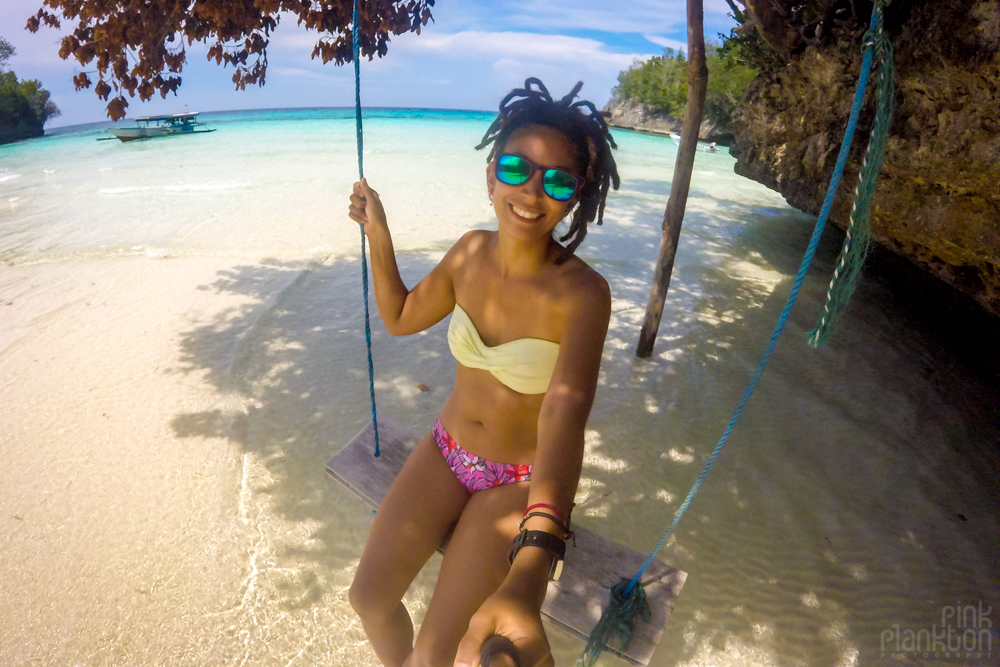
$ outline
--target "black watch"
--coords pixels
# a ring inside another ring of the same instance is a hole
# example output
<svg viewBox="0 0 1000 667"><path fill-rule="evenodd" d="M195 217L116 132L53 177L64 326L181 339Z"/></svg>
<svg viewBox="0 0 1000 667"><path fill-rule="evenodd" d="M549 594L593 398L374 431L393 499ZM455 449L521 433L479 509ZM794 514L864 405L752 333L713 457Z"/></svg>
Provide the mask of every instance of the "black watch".
<svg viewBox="0 0 1000 667"><path fill-rule="evenodd" d="M566 545L564 540L555 535L542 531L536 531L522 530L514 539L509 555L509 563L513 564L515 556L522 547L529 546L542 548L554 556L550 567L549 580L557 581L561 575Z"/></svg>

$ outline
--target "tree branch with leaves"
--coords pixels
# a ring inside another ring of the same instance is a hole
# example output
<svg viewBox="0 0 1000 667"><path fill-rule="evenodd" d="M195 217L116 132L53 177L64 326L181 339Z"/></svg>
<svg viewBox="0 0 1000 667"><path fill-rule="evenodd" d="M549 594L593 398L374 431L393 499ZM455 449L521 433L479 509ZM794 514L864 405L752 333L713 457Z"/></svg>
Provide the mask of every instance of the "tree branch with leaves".
<svg viewBox="0 0 1000 667"><path fill-rule="evenodd" d="M59 55L64 59L75 58L82 67L97 67L77 74L73 79L77 90L93 87L96 94L107 102L107 115L115 121L124 117L128 104L126 96L146 101L158 92L162 98L179 88L187 48L198 41L209 45L208 59L235 69L231 80L240 91L248 85L265 85L269 39L284 15L295 17L298 24L321 33L311 57L342 64L353 61L352 0L189 0L44 0L43 5L27 22L27 29L33 33L43 26L60 28L62 21L76 21L76 28L62 39ZM436 0L365 0L359 7L360 51L369 58L386 55L391 35L417 32L433 18L430 9ZM89 77L96 72L97 84Z"/></svg>

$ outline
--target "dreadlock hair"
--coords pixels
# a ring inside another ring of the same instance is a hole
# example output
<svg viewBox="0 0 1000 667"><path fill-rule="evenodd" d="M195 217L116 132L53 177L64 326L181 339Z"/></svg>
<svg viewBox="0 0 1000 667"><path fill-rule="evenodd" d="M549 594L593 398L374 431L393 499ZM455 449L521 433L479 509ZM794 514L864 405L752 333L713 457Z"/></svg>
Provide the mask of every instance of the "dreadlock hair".
<svg viewBox="0 0 1000 667"><path fill-rule="evenodd" d="M507 141L514 131L532 125L546 126L562 133L577 150L576 162L585 182L577 196L578 201L569 230L558 240L561 244L566 242L563 253L556 259L557 265L566 261L583 241L587 233L587 224L596 218L598 226L602 224L607 194L611 184L617 190L621 181L610 149L617 147L603 118L592 102L584 100L573 102L583 85L582 81L577 83L568 95L556 102L549 92L538 78L527 78L523 88L514 89L500 101L499 113L476 148L481 149L492 143L487 162L503 151Z"/></svg>

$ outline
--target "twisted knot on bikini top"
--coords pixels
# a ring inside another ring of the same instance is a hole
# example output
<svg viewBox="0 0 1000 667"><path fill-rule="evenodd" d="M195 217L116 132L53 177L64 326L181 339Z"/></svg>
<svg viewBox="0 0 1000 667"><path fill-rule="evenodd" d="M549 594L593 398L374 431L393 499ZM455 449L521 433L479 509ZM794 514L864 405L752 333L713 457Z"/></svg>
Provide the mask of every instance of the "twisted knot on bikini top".
<svg viewBox="0 0 1000 667"><path fill-rule="evenodd" d="M448 330L449 346L457 361L466 367L487 370L502 383L514 391L525 394L538 394L545 393L554 370L560 347L558 343L536 338L522 338L492 347L486 346L470 317L462 307L456 304Z"/></svg>

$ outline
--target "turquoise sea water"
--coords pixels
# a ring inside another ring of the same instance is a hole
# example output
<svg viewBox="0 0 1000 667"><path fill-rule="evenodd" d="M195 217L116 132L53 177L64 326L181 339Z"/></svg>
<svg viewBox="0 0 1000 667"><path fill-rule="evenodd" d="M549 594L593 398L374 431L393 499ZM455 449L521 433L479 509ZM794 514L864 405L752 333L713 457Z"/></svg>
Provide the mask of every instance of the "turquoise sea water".
<svg viewBox="0 0 1000 667"><path fill-rule="evenodd" d="M75 128L0 149L0 451L6 463L0 494L0 655L4 664L376 665L345 596L370 523L370 511L323 473L323 462L370 419L356 225L346 217L347 195L357 172L353 111L319 109L203 114L212 134L127 143L100 141L102 127ZM745 665L1000 664L994 623L991 656L914 657L894 632L942 629L944 609L999 602L996 462L982 444L1000 441L997 393L910 319L883 283L866 281L828 349L809 351L803 340L819 309L839 240L832 231L825 240L779 347L731 441L661 557L689 575L653 665ZM604 226L593 227L579 254L609 279L615 299L574 520L642 553L651 548L695 479L739 399L787 295L814 220L788 207L777 194L734 174L730 155L699 153L673 279L653 360L633 358L651 279L677 146L667 138L616 130L622 189L609 197ZM471 111L369 110L365 119L365 173L385 203L404 280L417 282L465 230L496 225L485 187L485 153L473 150L493 116ZM405 339L387 336L373 308L373 342L379 412L416 433L429 429L455 378L442 325ZM406 602L419 622L441 561L435 556L412 587ZM583 644L550 627L558 665L571 665Z"/></svg>

